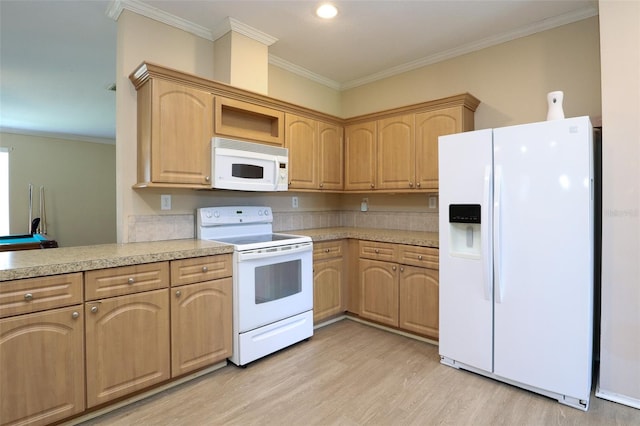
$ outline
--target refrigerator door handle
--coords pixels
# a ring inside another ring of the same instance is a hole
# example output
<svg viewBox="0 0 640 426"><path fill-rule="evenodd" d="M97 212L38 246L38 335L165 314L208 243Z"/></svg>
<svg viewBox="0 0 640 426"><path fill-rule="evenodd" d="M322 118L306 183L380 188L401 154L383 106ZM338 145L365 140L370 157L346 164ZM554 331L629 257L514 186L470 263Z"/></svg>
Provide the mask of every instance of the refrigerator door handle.
<svg viewBox="0 0 640 426"><path fill-rule="evenodd" d="M485 168L483 194L483 205L488 210L485 214L485 218L481 220L481 229L482 253L484 257L483 267L484 287L484 294L485 300L492 301L492 296L491 295L493 278L492 261L493 256L491 242L492 228L491 223L492 211L491 207L492 173L491 165L487 165Z"/></svg>
<svg viewBox="0 0 640 426"><path fill-rule="evenodd" d="M495 297L496 303L502 303L503 299L503 287L501 277L501 242L502 232L501 213L502 207L501 202L502 184L502 170L501 166L496 166L495 175L495 183L494 206L493 215L494 213L494 226L493 259L494 269Z"/></svg>

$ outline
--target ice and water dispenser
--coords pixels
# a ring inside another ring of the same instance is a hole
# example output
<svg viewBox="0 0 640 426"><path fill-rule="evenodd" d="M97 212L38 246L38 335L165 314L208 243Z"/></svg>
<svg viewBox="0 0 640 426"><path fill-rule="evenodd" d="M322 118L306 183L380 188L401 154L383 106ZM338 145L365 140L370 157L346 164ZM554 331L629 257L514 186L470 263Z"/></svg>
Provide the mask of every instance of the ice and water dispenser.
<svg viewBox="0 0 640 426"><path fill-rule="evenodd" d="M473 258L480 258L481 254L481 206L478 204L449 204L450 248L450 255L455 256Z"/></svg>

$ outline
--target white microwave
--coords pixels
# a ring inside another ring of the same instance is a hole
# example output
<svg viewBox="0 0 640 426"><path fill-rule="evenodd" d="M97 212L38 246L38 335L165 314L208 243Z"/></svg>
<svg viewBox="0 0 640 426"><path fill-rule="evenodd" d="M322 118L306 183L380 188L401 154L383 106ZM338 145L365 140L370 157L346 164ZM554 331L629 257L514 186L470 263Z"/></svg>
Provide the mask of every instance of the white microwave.
<svg viewBox="0 0 640 426"><path fill-rule="evenodd" d="M261 144L218 137L213 137L212 142L212 187L218 189L225 189L245 191L288 191L288 149Z"/></svg>

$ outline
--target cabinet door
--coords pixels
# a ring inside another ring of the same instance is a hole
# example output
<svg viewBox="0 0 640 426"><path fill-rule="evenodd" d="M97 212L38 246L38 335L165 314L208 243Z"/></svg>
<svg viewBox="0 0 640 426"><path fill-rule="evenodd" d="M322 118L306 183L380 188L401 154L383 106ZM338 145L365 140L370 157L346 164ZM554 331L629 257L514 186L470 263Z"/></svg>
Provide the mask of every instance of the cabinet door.
<svg viewBox="0 0 640 426"><path fill-rule="evenodd" d="M171 293L171 330L172 378L191 371L210 365L227 358L232 355L232 278L222 279L172 288Z"/></svg>
<svg viewBox="0 0 640 426"><path fill-rule="evenodd" d="M377 189L413 189L415 177L415 153L414 120L413 113L400 116L379 120L377 124Z"/></svg>
<svg viewBox="0 0 640 426"><path fill-rule="evenodd" d="M339 190L343 189L344 183L344 160L343 127L319 121L318 126L319 148L319 177L318 181L320 189L331 190Z"/></svg>
<svg viewBox="0 0 640 426"><path fill-rule="evenodd" d="M398 266L394 263L384 262L364 259L360 259L359 263L361 295L360 315L364 318L370 319L383 324L394 326L398 326Z"/></svg>
<svg viewBox="0 0 640 426"><path fill-rule="evenodd" d="M152 135L151 160L152 182L159 183L194 184L208 186L211 169L211 139L213 135L213 95L207 92L161 80L153 80L151 128Z"/></svg>
<svg viewBox="0 0 640 426"><path fill-rule="evenodd" d="M439 300L438 279L438 270L414 267L401 265L400 267L399 294L400 292L399 324L400 328L423 335L437 339L438 337Z"/></svg>
<svg viewBox="0 0 640 426"><path fill-rule="evenodd" d="M345 139L346 143L345 164L345 190L369 190L375 188L376 176L376 122L367 122L345 127Z"/></svg>
<svg viewBox="0 0 640 426"><path fill-rule="evenodd" d="M343 293L343 258L335 258L333 259L324 260L314 262L314 304L313 308L314 323L317 323L325 319L338 314L344 312Z"/></svg>
<svg viewBox="0 0 640 426"><path fill-rule="evenodd" d="M163 381L170 377L169 350L169 305L168 290L164 289L85 303L86 334L87 392L87 407L92 407Z"/></svg>
<svg viewBox="0 0 640 426"><path fill-rule="evenodd" d="M0 321L0 424L21 424L40 425L49 424L80 412L84 411L84 332L81 305L66 308L9 318Z"/></svg>
<svg viewBox="0 0 640 426"><path fill-rule="evenodd" d="M315 120L291 114L286 114L285 119L286 136L285 137L285 145L289 150L289 189L314 189L318 188L318 138L317 123Z"/></svg>
<svg viewBox="0 0 640 426"><path fill-rule="evenodd" d="M438 189L438 137L444 135L460 132L463 130L463 107L454 107L433 111L415 114L416 142L416 178L418 187L422 189Z"/></svg>

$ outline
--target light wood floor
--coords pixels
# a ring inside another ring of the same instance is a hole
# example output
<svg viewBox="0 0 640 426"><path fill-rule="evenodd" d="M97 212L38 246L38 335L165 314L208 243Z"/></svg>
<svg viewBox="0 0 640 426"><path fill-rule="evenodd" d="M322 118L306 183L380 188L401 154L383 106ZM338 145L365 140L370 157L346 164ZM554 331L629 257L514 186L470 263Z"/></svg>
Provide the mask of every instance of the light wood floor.
<svg viewBox="0 0 640 426"><path fill-rule="evenodd" d="M583 412L530 392L440 364L437 347L348 320L344 320L317 330L313 338L255 362L244 369L231 365L195 380L85 423L89 425L357 425L579 425L640 425L640 410L592 397L589 412Z"/></svg>

